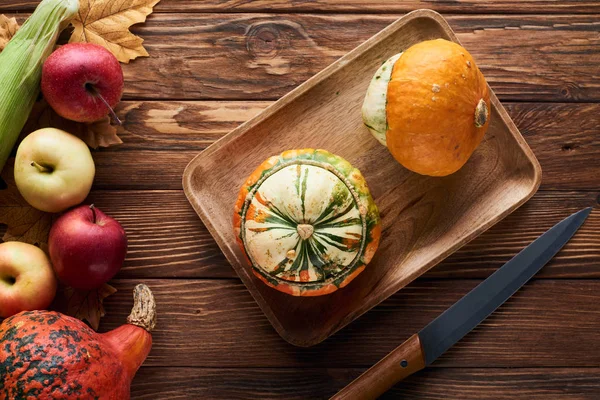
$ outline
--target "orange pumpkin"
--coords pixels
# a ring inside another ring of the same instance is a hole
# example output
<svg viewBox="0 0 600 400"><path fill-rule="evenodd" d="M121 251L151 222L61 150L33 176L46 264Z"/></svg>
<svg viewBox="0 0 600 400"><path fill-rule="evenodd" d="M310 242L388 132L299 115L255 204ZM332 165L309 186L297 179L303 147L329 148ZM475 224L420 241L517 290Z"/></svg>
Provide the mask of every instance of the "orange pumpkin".
<svg viewBox="0 0 600 400"><path fill-rule="evenodd" d="M481 141L488 128L490 116L490 102L488 86L471 55L461 45L442 39L420 42L406 50L394 64L387 90L386 117L387 121L386 144L393 157L408 169L424 175L443 176L454 173L464 165Z"/></svg>

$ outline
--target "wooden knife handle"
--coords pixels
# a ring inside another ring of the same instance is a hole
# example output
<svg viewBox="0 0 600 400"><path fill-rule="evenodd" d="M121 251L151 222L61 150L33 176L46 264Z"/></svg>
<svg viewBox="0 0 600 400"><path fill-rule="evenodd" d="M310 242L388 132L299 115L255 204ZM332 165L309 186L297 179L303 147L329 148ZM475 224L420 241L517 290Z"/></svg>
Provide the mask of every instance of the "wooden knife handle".
<svg viewBox="0 0 600 400"><path fill-rule="evenodd" d="M331 398L331 400L365 400L376 399L398 382L410 375L424 368L425 364L424 356L418 334L415 334L398 347Z"/></svg>

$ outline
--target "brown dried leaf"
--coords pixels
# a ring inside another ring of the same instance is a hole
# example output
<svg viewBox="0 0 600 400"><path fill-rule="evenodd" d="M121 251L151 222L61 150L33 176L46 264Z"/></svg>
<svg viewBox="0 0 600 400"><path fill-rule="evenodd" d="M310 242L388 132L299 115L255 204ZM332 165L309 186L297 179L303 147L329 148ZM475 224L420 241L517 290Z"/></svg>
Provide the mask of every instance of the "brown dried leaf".
<svg viewBox="0 0 600 400"><path fill-rule="evenodd" d="M106 116L104 119L94 122L80 125L85 128L76 134L90 147L96 149L100 147L108 147L112 145L123 144L122 140L117 136L117 128L110 124L110 117Z"/></svg>
<svg viewBox="0 0 600 400"><path fill-rule="evenodd" d="M7 229L2 239L4 241L18 241L33 244L47 252L48 233L55 218L54 215L40 211L30 206L23 198L18 191L13 177L14 160L6 164L2 172L1 177L8 187L0 191L0 224L5 224Z"/></svg>
<svg viewBox="0 0 600 400"><path fill-rule="evenodd" d="M161 0L89 0L80 2L79 15L71 22L75 28L69 42L86 42L99 44L111 51L120 62L126 63L138 57L149 55L142 45L143 39L133 34L129 30L131 25L144 22L155 6Z"/></svg>
<svg viewBox="0 0 600 400"><path fill-rule="evenodd" d="M22 135L26 135L38 129L48 127L52 127L63 130L81 138L89 146L95 149L123 143L121 139L117 136L117 128L110 124L110 119L107 115L104 119L90 123L80 123L65 119L58 115L49 105L46 101L42 99L35 104L27 122L22 131Z"/></svg>
<svg viewBox="0 0 600 400"><path fill-rule="evenodd" d="M19 25L14 17L9 18L2 14L0 17L0 52L3 50L9 41L14 35L19 28Z"/></svg>
<svg viewBox="0 0 600 400"><path fill-rule="evenodd" d="M66 314L82 320L87 320L94 330L98 330L100 320L106 313L103 304L103 300L117 291L115 288L105 283L100 289L88 291L77 290L70 287L64 287L62 294L66 303Z"/></svg>

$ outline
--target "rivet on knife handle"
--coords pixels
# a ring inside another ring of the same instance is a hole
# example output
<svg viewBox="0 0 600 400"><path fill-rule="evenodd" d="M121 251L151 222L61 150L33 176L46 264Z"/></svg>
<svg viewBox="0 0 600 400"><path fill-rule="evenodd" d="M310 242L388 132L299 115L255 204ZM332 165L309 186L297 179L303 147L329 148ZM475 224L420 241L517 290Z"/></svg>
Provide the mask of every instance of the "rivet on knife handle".
<svg viewBox="0 0 600 400"><path fill-rule="evenodd" d="M407 340L384 358L331 398L331 400L365 400L376 399L384 393L395 384L403 379L425 367L425 360L418 334L415 334Z"/></svg>

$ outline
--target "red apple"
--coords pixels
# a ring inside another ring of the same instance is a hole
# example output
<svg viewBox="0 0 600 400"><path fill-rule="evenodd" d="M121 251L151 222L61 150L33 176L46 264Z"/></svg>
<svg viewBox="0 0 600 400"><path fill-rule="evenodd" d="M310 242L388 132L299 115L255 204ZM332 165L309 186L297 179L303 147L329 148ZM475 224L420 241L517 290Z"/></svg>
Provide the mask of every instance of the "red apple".
<svg viewBox="0 0 600 400"><path fill-rule="evenodd" d="M123 73L120 65L115 56L103 47L92 43L71 43L61 47L48 57L43 66L41 88L44 96L52 108L62 117L79 122L92 122L103 118L114 108L121 98L123 90Z"/></svg>
<svg viewBox="0 0 600 400"><path fill-rule="evenodd" d="M49 252L53 267L59 279L64 283L76 289L89 290L98 288L108 281L120 270L127 252L127 240L125 232L121 225L114 219L108 216L93 206L83 205L69 211L62 215L53 225L49 234Z"/></svg>
<svg viewBox="0 0 600 400"><path fill-rule="evenodd" d="M19 242L5 242L0 245L0 317L6 318L22 311L46 309L55 297L57 283L48 258L44 252L36 246Z"/></svg>

